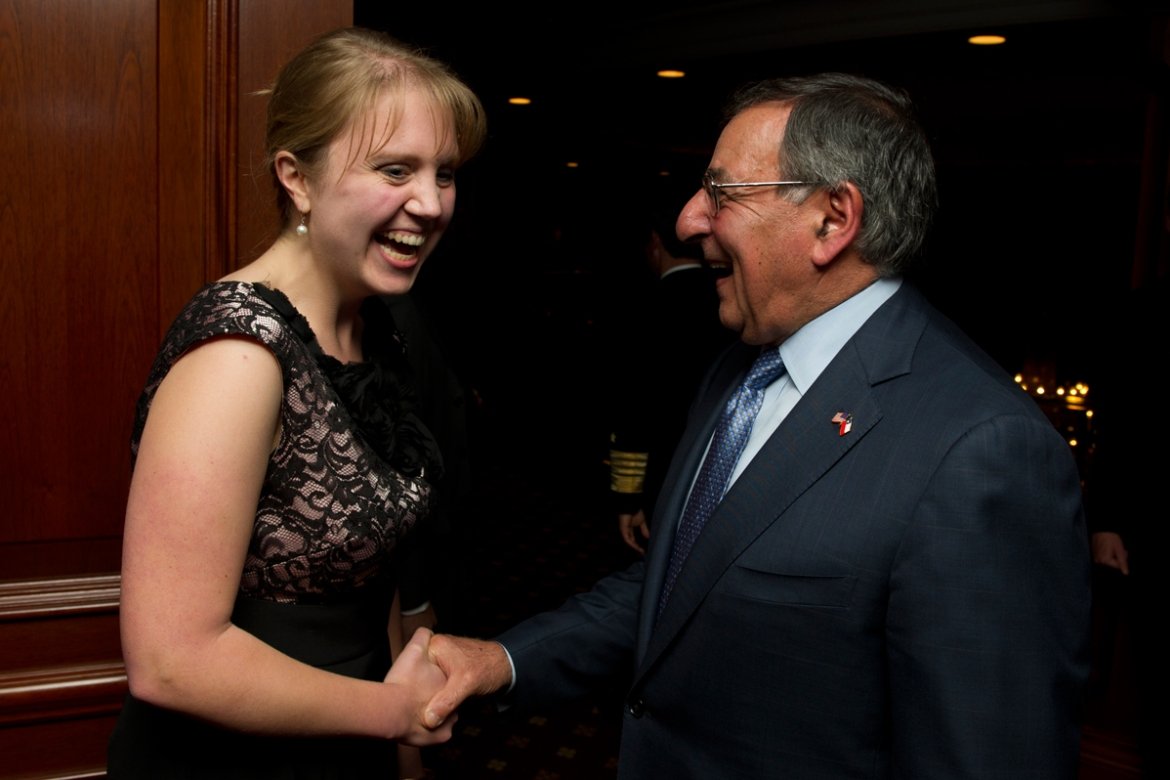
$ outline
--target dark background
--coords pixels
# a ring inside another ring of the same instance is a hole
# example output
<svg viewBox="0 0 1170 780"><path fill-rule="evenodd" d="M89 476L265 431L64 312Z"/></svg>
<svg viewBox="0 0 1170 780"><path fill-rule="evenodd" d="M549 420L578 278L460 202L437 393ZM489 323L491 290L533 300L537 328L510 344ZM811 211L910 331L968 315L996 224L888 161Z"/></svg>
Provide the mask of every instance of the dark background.
<svg viewBox="0 0 1170 780"><path fill-rule="evenodd" d="M1139 374L1120 361L1101 368L1128 340L1117 328L1129 291L1163 274L1169 261L1167 9L1133 3L930 0L640 3L636 9L608 0L541 16L497 4L473 10L390 6L357 0L354 22L383 29L451 64L485 101L490 135L481 155L460 172L456 220L411 293L426 314L440 350L466 387L472 484L446 530L450 590L439 628L490 637L637 558L621 544L605 490L610 407L623 393L622 356L626 317L639 306L647 281L635 228L652 208L668 202L676 210L694 193L719 132L722 105L732 89L755 79L833 70L864 74L906 89L915 101L937 161L941 210L914 281L1009 372L1031 384L1089 384L1088 408L1038 399L1074 447L1091 498L1096 434L1116 416L1108 395L1140 404ZM436 777L503 776L594 780L615 774L622 680L584 702L538 713L500 716L490 706L466 708L457 739L428 757ZM1087 695L1080 780L1119 780L1137 777L1135 691L1144 685L1130 664L1133 625L1122 586L1098 570L1093 637L1093 674ZM1007 44L980 48L966 43L973 33L1002 33ZM656 78L662 66L686 70L681 81ZM532 98L530 106L507 105L513 94Z"/></svg>
<svg viewBox="0 0 1170 780"><path fill-rule="evenodd" d="M355 23L383 29L451 64L485 101L490 137L481 155L460 173L457 219L415 287L456 367L518 439L539 449L567 443L566 456L594 464L604 452L607 398L620 377L611 376L621 311L636 303L642 279L639 247L627 230L655 202L682 202L694 192L718 133L722 103L734 87L756 78L837 70L870 75L906 89L914 99L936 155L941 207L917 283L1011 373L1027 370L1063 383L1097 381L1092 338L1136 277L1148 272L1166 252L1148 244L1165 207L1166 15L1164 7L1131 3L948 1L640 3L637 11L616 2L591 3L544 16L502 4L485 4L476 11L357 1ZM1008 43L991 48L968 45L969 34L1003 33ZM682 68L687 78L669 81L654 76L659 67ZM530 106L510 106L505 99L518 94L533 98Z"/></svg>

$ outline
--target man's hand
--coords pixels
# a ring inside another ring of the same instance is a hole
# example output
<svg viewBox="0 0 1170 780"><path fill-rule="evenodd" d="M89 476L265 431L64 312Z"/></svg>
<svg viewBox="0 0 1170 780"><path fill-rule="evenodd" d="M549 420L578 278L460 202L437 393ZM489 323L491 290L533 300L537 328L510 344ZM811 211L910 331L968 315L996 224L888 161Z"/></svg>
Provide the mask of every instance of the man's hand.
<svg viewBox="0 0 1170 780"><path fill-rule="evenodd" d="M1091 534L1091 550L1094 563L1106 566L1120 570L1123 575L1129 575L1128 562L1128 552L1120 535L1114 532L1099 532Z"/></svg>
<svg viewBox="0 0 1170 780"><path fill-rule="evenodd" d="M457 716L439 718L432 722L424 719L424 709L434 695L444 689L448 681L445 672L431 661L428 650L428 645L433 633L425 628L417 630L395 660L384 681L396 689L395 707L403 718L397 738L402 743L420 747L444 742L450 739Z"/></svg>
<svg viewBox="0 0 1170 780"><path fill-rule="evenodd" d="M618 515L621 537L626 544L641 554L646 553L639 543L635 535L635 528L639 531L643 541L649 538L649 530L644 511L640 510L633 514L627 514L623 513Z"/></svg>
<svg viewBox="0 0 1170 780"><path fill-rule="evenodd" d="M462 702L473 695L487 695L509 687L512 681L511 665L501 644L494 642L440 634L431 637L428 651L430 660L446 675L446 685L433 696L425 708L424 725L432 729L445 723Z"/></svg>

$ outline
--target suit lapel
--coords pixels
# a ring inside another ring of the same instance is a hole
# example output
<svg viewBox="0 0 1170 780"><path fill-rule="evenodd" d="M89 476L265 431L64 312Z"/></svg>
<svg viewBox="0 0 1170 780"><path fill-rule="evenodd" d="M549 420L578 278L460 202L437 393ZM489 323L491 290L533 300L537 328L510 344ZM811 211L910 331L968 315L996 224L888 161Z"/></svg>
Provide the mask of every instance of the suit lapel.
<svg viewBox="0 0 1170 780"><path fill-rule="evenodd" d="M694 475L699 467L706 448L724 407L760 351L739 342L724 353L698 394L696 404L690 414L690 422L682 436L663 484L670 487L661 494L651 522L652 537L647 551L645 576L638 636L637 656L642 657L645 641L653 627L658 598L664 581L676 528Z"/></svg>
<svg viewBox="0 0 1170 780"><path fill-rule="evenodd" d="M881 421L882 411L872 387L909 371L913 350L925 324L917 294L905 288L879 309L841 350L730 489L703 530L679 576L666 607L655 626L654 614L676 523L692 476L726 399L746 369L746 362L729 379L723 371L726 391L714 394L718 400L703 407L705 423L687 436L688 456L679 458L672 469L670 499L656 516L657 533L654 548L650 550L639 637L639 678L668 647L732 562L775 522L783 522L783 514L794 501L824 475ZM832 419L839 411L853 415L852 428L844 436Z"/></svg>

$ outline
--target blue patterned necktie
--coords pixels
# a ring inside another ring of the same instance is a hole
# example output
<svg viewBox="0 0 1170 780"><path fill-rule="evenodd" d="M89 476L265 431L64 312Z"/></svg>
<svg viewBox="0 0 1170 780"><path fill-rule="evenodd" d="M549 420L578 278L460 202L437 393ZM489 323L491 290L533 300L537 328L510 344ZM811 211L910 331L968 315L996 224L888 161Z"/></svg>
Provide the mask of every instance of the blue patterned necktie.
<svg viewBox="0 0 1170 780"><path fill-rule="evenodd" d="M726 405L685 507L675 538L670 560L658 605L658 613L661 614L680 571L696 539L725 492L729 479L749 437L755 418L761 407L766 387L783 374L784 368L778 347L772 347L761 352L743 383L739 386Z"/></svg>

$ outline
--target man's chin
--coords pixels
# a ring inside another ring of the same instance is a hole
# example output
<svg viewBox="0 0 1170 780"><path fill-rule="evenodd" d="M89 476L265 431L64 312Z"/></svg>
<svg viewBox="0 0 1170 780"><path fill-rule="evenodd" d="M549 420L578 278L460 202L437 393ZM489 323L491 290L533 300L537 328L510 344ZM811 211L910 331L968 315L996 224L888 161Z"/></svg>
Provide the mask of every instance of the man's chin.
<svg viewBox="0 0 1170 780"><path fill-rule="evenodd" d="M741 339L745 338L744 330L745 324L742 317L725 316L722 306L719 313L720 321L724 328L737 334Z"/></svg>

